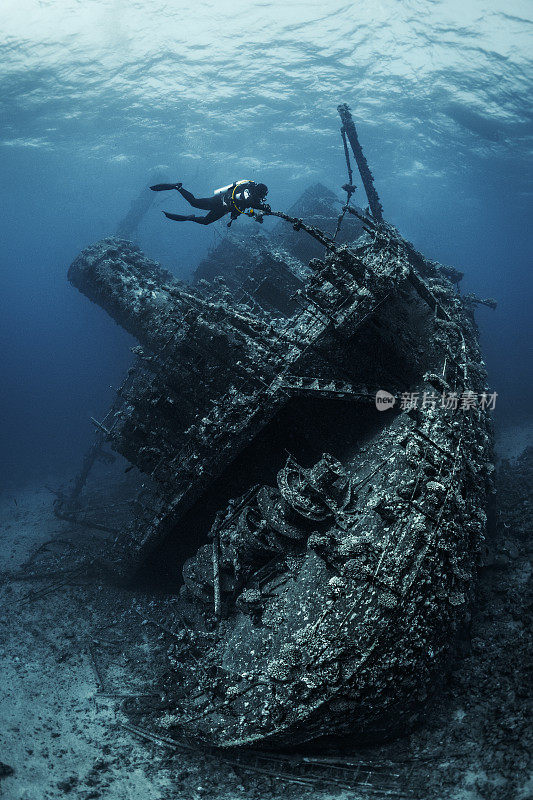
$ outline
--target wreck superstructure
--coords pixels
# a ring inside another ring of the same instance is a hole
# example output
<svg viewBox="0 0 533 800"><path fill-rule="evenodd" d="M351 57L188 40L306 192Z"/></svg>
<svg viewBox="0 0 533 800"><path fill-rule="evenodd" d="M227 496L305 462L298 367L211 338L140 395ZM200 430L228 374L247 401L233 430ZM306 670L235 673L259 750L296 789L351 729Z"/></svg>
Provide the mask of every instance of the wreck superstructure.
<svg viewBox="0 0 533 800"><path fill-rule="evenodd" d="M486 378L471 307L455 288L460 273L427 260L382 219L377 193L367 214L347 204L342 212L354 233L343 242L333 214L329 234L309 220L284 215L315 249L308 265L284 234L227 240L199 267L194 284L181 283L127 241L112 237L84 250L69 269L69 280L137 339L136 360L99 435L151 480L132 523L116 538L114 557L119 571L130 576L147 569L163 571L181 592L181 617L190 621L169 656L178 691L172 725L195 738L221 746L305 741L328 733L350 731L364 741L380 740L407 727L419 711L466 610L485 522L485 496L490 484L491 425L487 409L464 400L486 394ZM375 402L377 391L387 391L395 406L380 412ZM342 106L343 130L349 136L347 112ZM424 399L417 408L405 398Z"/></svg>

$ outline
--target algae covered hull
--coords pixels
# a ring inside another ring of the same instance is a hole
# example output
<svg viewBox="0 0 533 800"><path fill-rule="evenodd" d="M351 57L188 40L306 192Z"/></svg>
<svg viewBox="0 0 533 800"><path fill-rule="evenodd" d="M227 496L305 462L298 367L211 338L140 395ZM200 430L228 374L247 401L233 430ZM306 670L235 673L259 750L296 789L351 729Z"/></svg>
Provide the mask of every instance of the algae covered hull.
<svg viewBox="0 0 533 800"><path fill-rule="evenodd" d="M84 250L69 269L69 280L137 339L136 359L99 434L148 477L133 517L117 538L112 558L124 577L159 571L176 590L176 638L169 652L169 666L176 689L174 708L166 727L219 746L292 743L349 731L363 741L381 740L409 726L423 707L431 684L442 670L455 634L465 617L484 529L486 493L490 488L491 425L486 404L486 378L470 302L461 297L455 285L460 273L425 259L387 223L352 209L341 237L323 236L320 243L280 226L265 235L230 235L199 267L193 284L180 283L125 239L108 238ZM338 216L330 192L317 186L303 197L294 215L331 232ZM384 412L375 405L379 389L392 401Z"/></svg>

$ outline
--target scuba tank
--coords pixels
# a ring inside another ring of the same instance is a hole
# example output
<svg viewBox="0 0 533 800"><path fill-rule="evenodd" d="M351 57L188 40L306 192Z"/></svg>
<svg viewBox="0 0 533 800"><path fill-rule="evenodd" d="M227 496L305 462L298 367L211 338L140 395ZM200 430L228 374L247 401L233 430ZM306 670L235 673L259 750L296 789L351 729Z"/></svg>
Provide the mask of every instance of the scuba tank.
<svg viewBox="0 0 533 800"><path fill-rule="evenodd" d="M229 184L229 185L216 189L213 193L214 197L215 196L226 193L229 190L233 188L234 184Z"/></svg>
<svg viewBox="0 0 533 800"><path fill-rule="evenodd" d="M225 207L231 208L231 219L227 226L230 227L233 220L237 218L241 214L254 215L253 209L243 209L238 206L238 196L241 191L245 191L255 185L255 181L248 179L242 179L229 185L220 188L214 191L214 196L221 195Z"/></svg>
<svg viewBox="0 0 533 800"><path fill-rule="evenodd" d="M248 179L242 179L214 191L214 196L222 195L224 205L231 208L237 215L243 213L243 211L238 205L238 196L242 186L245 192L248 187L255 185L255 181Z"/></svg>

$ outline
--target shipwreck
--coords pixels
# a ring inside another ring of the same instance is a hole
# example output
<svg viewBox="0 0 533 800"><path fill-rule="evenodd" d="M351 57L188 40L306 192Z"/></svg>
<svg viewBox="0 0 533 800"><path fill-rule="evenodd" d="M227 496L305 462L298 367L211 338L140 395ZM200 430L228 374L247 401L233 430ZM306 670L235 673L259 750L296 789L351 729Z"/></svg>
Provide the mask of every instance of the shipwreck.
<svg viewBox="0 0 533 800"><path fill-rule="evenodd" d="M135 359L106 418L97 422L96 439L71 490L56 500L58 514L90 525L79 496L94 462L112 448L145 476L129 516L117 527L110 559L123 580L154 574L176 598L175 636L168 655L176 702L166 729L218 747L291 744L348 732L364 743L382 740L409 729L423 709L431 686L453 651L453 642L466 617L486 521L485 504L491 485L492 430L486 399L486 379L473 312L474 300L459 293L460 272L425 258L386 220L347 105L339 106L348 175L345 204L335 205L335 195L321 186L308 191L289 213L271 212L281 218L267 234L232 232L201 262L191 283L182 283L126 240L112 236L85 249L69 268L69 281L136 338ZM354 187L349 147L355 157L368 200L366 211L351 204ZM384 411L375 397L385 397Z"/></svg>

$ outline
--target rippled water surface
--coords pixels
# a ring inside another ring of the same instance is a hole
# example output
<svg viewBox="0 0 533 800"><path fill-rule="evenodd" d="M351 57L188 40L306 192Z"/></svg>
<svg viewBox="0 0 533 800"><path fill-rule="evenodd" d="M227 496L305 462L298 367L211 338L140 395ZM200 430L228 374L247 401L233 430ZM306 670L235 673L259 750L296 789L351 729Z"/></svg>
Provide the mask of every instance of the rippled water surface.
<svg viewBox="0 0 533 800"><path fill-rule="evenodd" d="M168 157L170 141L175 155L185 159L217 157L285 171L290 176L320 171L315 155L331 158L332 111L340 97L351 101L360 122L378 142L377 159L394 154L403 173L438 168L432 159L453 140L457 155L497 153L502 158L511 148L524 147L532 128L528 95L528 58L531 54L531 31L526 0L366 0L348 3L235 0L180 0L176 2L116 0L8 0L4 0L0 68L6 124L1 134L4 146L53 148L74 146L115 159L132 158L140 146Z"/></svg>
<svg viewBox="0 0 533 800"><path fill-rule="evenodd" d="M496 296L501 305L495 315L479 314L492 382L500 386L506 414L522 414L518 393L531 377L527 350L531 283L526 230L530 214L531 70L531 5L523 0L365 0L358 2L279 0L142 0L3 0L0 16L1 189L4 212L0 221L5 275L1 324L5 337L4 416L24 463L39 449L67 452L66 439L75 450L86 439L85 420L105 399L106 386L124 369L128 341L66 285L65 268L82 246L113 231L152 169L160 164L171 179L181 179L201 194L241 176L259 177L270 185L271 204L285 209L308 184L320 181L336 190L346 179L336 106L341 100L350 103L387 217L429 254L466 270L466 288ZM140 231L142 247L186 277L217 233L166 224L157 206ZM178 198L165 199L170 211L178 208Z"/></svg>

